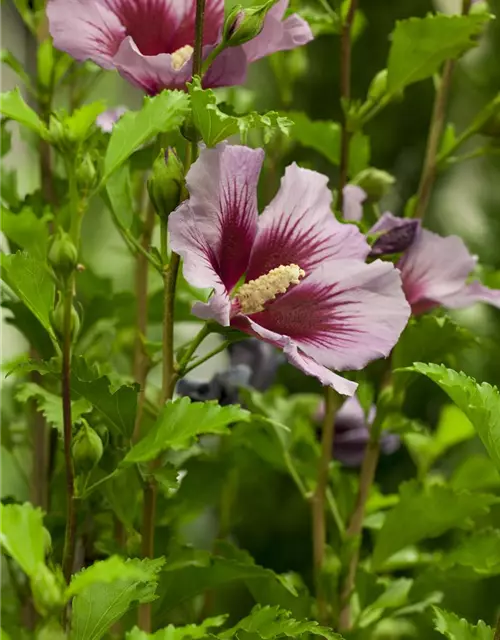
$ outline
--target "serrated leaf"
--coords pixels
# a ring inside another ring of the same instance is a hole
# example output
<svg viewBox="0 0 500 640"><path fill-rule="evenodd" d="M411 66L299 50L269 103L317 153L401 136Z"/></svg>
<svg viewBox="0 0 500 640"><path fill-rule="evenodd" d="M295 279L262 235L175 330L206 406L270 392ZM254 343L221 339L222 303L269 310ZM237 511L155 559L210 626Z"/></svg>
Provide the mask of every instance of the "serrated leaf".
<svg viewBox="0 0 500 640"><path fill-rule="evenodd" d="M1 254L2 279L35 316L51 336L56 340L50 321L50 312L54 303L55 287L47 264L24 252L19 252L9 255Z"/></svg>
<svg viewBox="0 0 500 640"><path fill-rule="evenodd" d="M153 98L145 97L142 109L136 112L132 111L125 113L115 125L112 132L104 160L105 174L103 182L126 161L129 156L147 141L159 133L165 133L173 130L180 126L187 114L189 106L189 98L185 92L165 90Z"/></svg>
<svg viewBox="0 0 500 640"><path fill-rule="evenodd" d="M494 490L500 488L500 475L496 467L491 459L484 455L474 455L466 458L453 474L450 481L451 486L456 489L466 489L471 491Z"/></svg>
<svg viewBox="0 0 500 640"><path fill-rule="evenodd" d="M461 619L453 613L434 606L434 617L435 629L444 636L452 640L493 640L494 636L494 631L481 620L476 627L464 619Z"/></svg>
<svg viewBox="0 0 500 640"><path fill-rule="evenodd" d="M377 538L373 555L373 567L380 567L383 562L399 550L425 539L438 537L450 529L467 526L470 519L488 513L490 505L496 503L498 498L490 495L458 491L446 486L435 485L421 487L415 480L402 485L400 489L400 501L387 515Z"/></svg>
<svg viewBox="0 0 500 640"><path fill-rule="evenodd" d="M45 536L43 524L43 514L41 509L35 508L29 502L21 505L12 504L0 506L1 521L0 526L0 543L5 550L20 566L29 577L35 576L38 566L44 563L45 555Z"/></svg>
<svg viewBox="0 0 500 640"><path fill-rule="evenodd" d="M0 113L5 117L16 121L32 130L42 137L47 134L47 130L45 126L34 110L27 105L22 96L18 87L10 91L0 94Z"/></svg>
<svg viewBox="0 0 500 640"><path fill-rule="evenodd" d="M46 256L49 236L48 222L52 216L48 214L41 218L38 218L30 207L25 207L17 213L13 213L2 206L1 223L2 231L10 241L14 243L19 247L29 252L37 259L44 260Z"/></svg>
<svg viewBox="0 0 500 640"><path fill-rule="evenodd" d="M216 617L208 618L197 625L193 624L177 627L171 624L164 629L159 630L153 634L148 634L140 630L136 627L127 633L126 640L184 640L188 638L195 640L205 638L211 635L210 629L222 626L229 615L221 615Z"/></svg>
<svg viewBox="0 0 500 640"><path fill-rule="evenodd" d="M234 135L239 133L244 144L249 131L255 129L263 129L265 134L265 141L268 142L273 132L279 130L286 135L292 123L287 117L281 116L274 111L263 114L253 112L239 117L227 114L219 109L215 94L211 89L203 90L198 79L194 79L188 86L191 99L191 104L193 111L193 123L207 146L212 147Z"/></svg>
<svg viewBox="0 0 500 640"><path fill-rule="evenodd" d="M498 389L487 383L478 384L474 379L467 376L462 372L457 372L442 365L415 363L412 367L408 367L405 371L414 371L426 376L432 380L441 387L470 420L474 426L486 449L496 466L500 471L500 395Z"/></svg>
<svg viewBox="0 0 500 640"><path fill-rule="evenodd" d="M320 626L318 622L309 620L295 620L292 616L291 612L284 610L277 606L273 607L269 606L262 607L258 605L253 608L249 616L243 619L230 629L219 634L220 640L229 640L238 636L238 632L243 631L247 633L254 634L264 640L270 640L281 636L292 637L299 637L305 634L319 635L329 640L338 640L342 638L327 627Z"/></svg>
<svg viewBox="0 0 500 640"><path fill-rule="evenodd" d="M422 18L412 17L406 20L398 21L392 35L392 42L388 60L387 92L392 95L397 94L410 84L432 76L446 60L455 59L459 57L469 49L476 45L475 37L479 34L490 17L486 14L460 15L430 14Z"/></svg>
<svg viewBox="0 0 500 640"><path fill-rule="evenodd" d="M100 640L111 626L124 615L134 602L148 602L154 599L158 578L158 574L163 565L164 559L142 560L133 559L126 562L122 561L129 566L127 572L136 569L145 578L141 580L129 577L122 578L118 576L112 581L89 582L74 599L72 606L72 624L70 636L70 640Z"/></svg>
<svg viewBox="0 0 500 640"><path fill-rule="evenodd" d="M64 119L64 125L73 140L80 141L84 141L91 132L92 128L95 124L97 116L106 110L106 103L102 101L97 101L83 106L77 109L69 116Z"/></svg>
<svg viewBox="0 0 500 640"><path fill-rule="evenodd" d="M228 425L235 422L246 421L250 419L250 413L237 405L222 406L209 402L205 403L197 402L192 403L189 398L185 397L173 401L169 401L162 410L156 422L144 438L137 443L128 453L121 464L129 464L149 461L154 459L163 451L170 449L180 449L189 447L192 439L202 434L229 434Z"/></svg>
<svg viewBox="0 0 500 640"><path fill-rule="evenodd" d="M340 165L341 127L338 122L319 120L311 121L306 114L299 112L292 112L287 114L295 124L290 131L290 137L303 146L317 151L334 165ZM358 131L351 139L350 143L349 166L348 174L353 176L369 166L370 156L369 138Z"/></svg>
<svg viewBox="0 0 500 640"><path fill-rule="evenodd" d="M20 402L27 402L30 400L35 400L39 410L44 416L47 422L56 428L62 433L63 429L63 425L62 404L61 397L48 391L37 384L32 382L28 382L17 387L15 398ZM86 399L82 397L71 403L72 411L72 420L73 424L77 423L83 415L92 411L92 404Z"/></svg>
<svg viewBox="0 0 500 640"><path fill-rule="evenodd" d="M484 577L496 575L500 574L500 530L494 529L488 529L479 531L473 533L462 541L457 547L445 555L443 562L443 567L450 567L457 565L469 567L476 573Z"/></svg>

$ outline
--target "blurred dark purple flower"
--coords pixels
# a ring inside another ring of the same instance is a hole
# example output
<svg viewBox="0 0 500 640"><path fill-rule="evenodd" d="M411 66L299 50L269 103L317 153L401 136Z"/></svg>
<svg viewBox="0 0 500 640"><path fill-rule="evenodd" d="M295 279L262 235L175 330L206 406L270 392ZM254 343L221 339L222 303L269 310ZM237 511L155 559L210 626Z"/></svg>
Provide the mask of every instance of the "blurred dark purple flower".
<svg viewBox="0 0 500 640"><path fill-rule="evenodd" d="M334 436L333 457L347 467L359 467L362 463L369 438L369 431L375 417L375 406L371 407L366 418L363 409L356 396L352 396L346 400L336 415ZM397 435L384 432L381 439L381 452L387 455L392 453L400 447L400 439ZM324 404L322 403L319 408L316 417L319 423L324 415Z"/></svg>

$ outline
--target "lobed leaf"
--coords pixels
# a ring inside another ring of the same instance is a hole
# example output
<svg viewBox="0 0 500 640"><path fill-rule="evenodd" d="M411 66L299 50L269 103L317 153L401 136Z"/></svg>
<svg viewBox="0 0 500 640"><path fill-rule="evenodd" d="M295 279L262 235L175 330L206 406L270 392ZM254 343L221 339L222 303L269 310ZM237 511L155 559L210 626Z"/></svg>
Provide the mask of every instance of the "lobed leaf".
<svg viewBox="0 0 500 640"><path fill-rule="evenodd" d="M30 129L42 137L46 136L48 132L42 121L33 109L27 105L22 96L18 87L14 89L0 94L0 114L5 117L14 120Z"/></svg>
<svg viewBox="0 0 500 640"><path fill-rule="evenodd" d="M482 621L475 626L471 624L464 619L461 619L455 614L434 606L434 617L435 629L442 635L452 640L493 640L494 635L493 630Z"/></svg>
<svg viewBox="0 0 500 640"><path fill-rule="evenodd" d="M14 504L0 505L1 522L0 527L0 544L5 550L20 566L26 575L32 577L36 575L39 565L45 562L45 534L43 524L43 514L41 509L35 508L29 502L21 505Z"/></svg>

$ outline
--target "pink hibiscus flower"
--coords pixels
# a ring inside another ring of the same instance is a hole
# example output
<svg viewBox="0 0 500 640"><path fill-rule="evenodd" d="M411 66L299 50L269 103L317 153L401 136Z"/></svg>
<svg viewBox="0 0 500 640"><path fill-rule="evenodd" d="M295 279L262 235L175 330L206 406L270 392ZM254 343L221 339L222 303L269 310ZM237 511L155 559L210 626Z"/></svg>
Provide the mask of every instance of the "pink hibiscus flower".
<svg viewBox="0 0 500 640"><path fill-rule="evenodd" d="M264 155L263 150L222 144L213 149L204 149L188 173L187 184L190 196L169 218L171 248L184 258L184 276L193 286L213 288L213 294L208 303L197 303L192 310L200 318L214 320L224 326L230 325L280 348L293 365L343 394L352 396L357 385L331 371L360 369L370 361L388 355L406 324L410 311L401 288L400 276L392 264L379 261L368 264L363 262L371 249L355 225L338 223L331 211L331 194L327 186L328 177L292 164L287 168L278 193L260 217L257 210L257 185ZM240 283L245 274L245 285Z"/></svg>
<svg viewBox="0 0 500 640"><path fill-rule="evenodd" d="M195 0L49 0L47 8L50 30L55 46L79 60L90 59L105 69L117 69L121 75L150 95L154 95L164 89L183 89L192 76L192 59L195 29ZM307 23L295 14L282 20L289 0L280 0L267 14L263 29L257 37L243 45L226 50L218 56L204 77L204 87L218 87L242 84L245 80L248 64L276 51L292 49L312 40L312 33ZM220 41L224 16L224 0L207 0L205 13L203 57L207 56Z"/></svg>

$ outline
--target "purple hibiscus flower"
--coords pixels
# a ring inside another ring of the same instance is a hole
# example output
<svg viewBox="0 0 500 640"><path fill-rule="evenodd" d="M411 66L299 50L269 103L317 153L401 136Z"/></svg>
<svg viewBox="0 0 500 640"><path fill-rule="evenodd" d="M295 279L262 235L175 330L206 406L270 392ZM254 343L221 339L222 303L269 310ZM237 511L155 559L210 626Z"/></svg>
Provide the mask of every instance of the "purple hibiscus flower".
<svg viewBox="0 0 500 640"><path fill-rule="evenodd" d="M476 265L477 257L470 254L462 239L455 235L444 237L422 228L418 222L413 241L400 258L396 266L400 270L405 294L414 315L442 306L449 308L464 308L476 302L485 302L500 308L500 290L492 290L477 281L468 282ZM409 225L415 225L415 221L395 217L389 213L385 213L370 231L373 232L383 232L387 235L396 232L405 233Z"/></svg>
<svg viewBox="0 0 500 640"><path fill-rule="evenodd" d="M126 107L122 106L120 106L113 108L109 109L98 115L96 119L96 126L100 129L105 133L111 133L115 124L127 111Z"/></svg>
<svg viewBox="0 0 500 640"><path fill-rule="evenodd" d="M152 96L164 89L183 89L192 76L192 59L195 29L195 0L49 0L47 11L51 33L55 46L79 60L90 59L105 69L115 69L129 81ZM262 32L254 39L238 47L228 49L218 56L204 77L204 87L218 87L242 84L245 80L248 64L276 51L292 49L305 44L313 38L307 23L295 14L282 20L289 1L281 0L268 11ZM224 0L207 0L205 12L203 57L207 56L220 41L224 16Z"/></svg>
<svg viewBox="0 0 500 640"><path fill-rule="evenodd" d="M204 149L187 175L187 186L191 197L169 217L169 229L172 249L184 258L184 275L192 286L213 288L213 294L208 303L196 303L192 311L200 318L215 320L224 326L232 326L280 348L293 365L346 395L353 395L357 385L330 370L360 369L373 359L387 356L396 342L408 319L409 308L402 291L399 274L392 264L379 261L368 264L363 262L371 249L356 226L338 223L331 211L331 193L327 186L328 177L292 164L287 168L277 195L260 217L257 210L257 185L264 154L263 150L222 144L213 149ZM244 275L246 283L239 285Z"/></svg>
<svg viewBox="0 0 500 640"><path fill-rule="evenodd" d="M337 413L335 418L333 456L344 465L350 467L356 467L361 466L369 439L369 431L375 417L375 406L371 407L366 417L357 396L347 399ZM400 439L398 435L383 432L380 444L381 453L388 455L396 451L400 445ZM325 407L323 400L315 417L319 423L323 420Z"/></svg>

